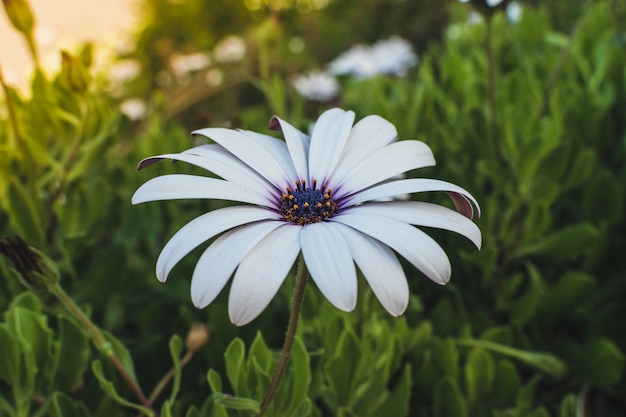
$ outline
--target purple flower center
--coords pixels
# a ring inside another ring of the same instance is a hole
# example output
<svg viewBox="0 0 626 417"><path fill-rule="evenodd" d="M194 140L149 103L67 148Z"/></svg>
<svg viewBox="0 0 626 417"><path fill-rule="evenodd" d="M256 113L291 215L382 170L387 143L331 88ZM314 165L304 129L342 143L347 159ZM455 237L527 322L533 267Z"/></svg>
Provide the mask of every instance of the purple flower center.
<svg viewBox="0 0 626 417"><path fill-rule="evenodd" d="M284 219L289 222L300 225L304 225L327 220L337 213L338 207L332 198L332 189L325 190L325 185L318 189L317 182L313 179L313 188L306 188L306 181L295 181L296 186L295 190L288 186L280 199L280 210Z"/></svg>

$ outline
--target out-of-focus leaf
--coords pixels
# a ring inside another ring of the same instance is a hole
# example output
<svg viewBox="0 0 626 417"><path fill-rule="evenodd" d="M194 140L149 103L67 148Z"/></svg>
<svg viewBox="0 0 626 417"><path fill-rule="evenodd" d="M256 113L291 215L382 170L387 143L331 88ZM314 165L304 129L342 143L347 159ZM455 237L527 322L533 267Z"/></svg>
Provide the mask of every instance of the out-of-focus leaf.
<svg viewBox="0 0 626 417"><path fill-rule="evenodd" d="M76 401L67 395L61 392L55 392L51 397L55 417L88 417L92 415L84 404Z"/></svg>
<svg viewBox="0 0 626 417"><path fill-rule="evenodd" d="M605 338L597 338L586 344L574 360L572 364L573 371L582 379L588 383L605 389L611 387L619 381L623 373L624 363L624 354L616 344L610 340Z"/></svg>
<svg viewBox="0 0 626 417"><path fill-rule="evenodd" d="M623 214L624 198L623 185L611 174L604 169L599 175L594 175L590 182L584 189L584 193L582 202L586 215L587 219L596 221L612 223L616 222Z"/></svg>
<svg viewBox="0 0 626 417"><path fill-rule="evenodd" d="M538 316L555 318L561 315L571 313L573 306L575 306L589 294L596 285L596 280L591 276L582 272L566 272L555 285L545 292L541 299L537 312Z"/></svg>
<svg viewBox="0 0 626 417"><path fill-rule="evenodd" d="M449 417L453 416L458 417L468 417L468 412L467 403L460 390L456 381L449 376L445 376L437 382L435 387L434 402L434 409L433 411L434 417Z"/></svg>
<svg viewBox="0 0 626 417"><path fill-rule="evenodd" d="M56 381L59 387L66 392L70 392L75 389L87 367L90 355L89 344L89 340L79 326L70 317L61 316L59 320L59 343L58 362L56 374Z"/></svg>
<svg viewBox="0 0 626 417"><path fill-rule="evenodd" d="M469 354L464 368L466 384L469 396L469 400L471 404L475 404L482 398L491 392L494 383L495 375L495 363L490 353L484 349L478 347L474 347Z"/></svg>
<svg viewBox="0 0 626 417"><path fill-rule="evenodd" d="M516 395L520 388L521 380L519 373L511 361L504 359L496 362L494 383L492 395L492 401L496 407L503 407L513 405Z"/></svg>
<svg viewBox="0 0 626 417"><path fill-rule="evenodd" d="M597 228L587 223L575 224L577 225L568 226L534 243L528 244L520 248L517 253L519 257L531 255L555 257L558 258L574 258L589 247L599 235Z"/></svg>
<svg viewBox="0 0 626 417"><path fill-rule="evenodd" d="M7 200L6 202L10 218L20 235L26 240L39 247L43 246L45 241L44 234L45 233L40 213L38 212L35 200L37 196L28 193L26 189L17 181L13 180L9 184Z"/></svg>
<svg viewBox="0 0 626 417"><path fill-rule="evenodd" d="M337 396L338 404L343 405L348 405L353 394L353 389L356 382L355 377L357 373L362 352L358 341L352 330L346 328L341 335L336 347L334 355L327 363L325 370L330 386Z"/></svg>
<svg viewBox="0 0 626 417"><path fill-rule="evenodd" d="M2 379L10 385L18 384L19 379L20 357L21 359L19 342L5 324L0 323L0 379Z"/></svg>
<svg viewBox="0 0 626 417"><path fill-rule="evenodd" d="M411 365L406 365L399 380L385 401L377 411L378 415L383 415L387 417L403 417L409 415L409 406L411 395Z"/></svg>

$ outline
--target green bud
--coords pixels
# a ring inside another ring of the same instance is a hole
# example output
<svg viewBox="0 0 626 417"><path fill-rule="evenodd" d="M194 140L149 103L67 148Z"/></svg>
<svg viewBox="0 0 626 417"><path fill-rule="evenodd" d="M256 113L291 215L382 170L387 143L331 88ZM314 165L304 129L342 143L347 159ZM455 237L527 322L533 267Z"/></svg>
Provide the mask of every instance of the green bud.
<svg viewBox="0 0 626 417"><path fill-rule="evenodd" d="M88 90L90 80L90 75L82 61L76 58L66 51L61 51L62 65L60 76L61 83L67 88L77 93L81 94Z"/></svg>
<svg viewBox="0 0 626 417"><path fill-rule="evenodd" d="M34 18L27 0L2 0L5 10L10 21L15 28L27 36L31 35L34 25Z"/></svg>
<svg viewBox="0 0 626 417"><path fill-rule="evenodd" d="M19 274L24 285L30 289L37 292L46 292L51 285L55 285L59 280L59 272L54 262L42 253L29 245L21 237L17 236L13 240L7 237L0 241L0 252L9 258L13 263L15 268Z"/></svg>

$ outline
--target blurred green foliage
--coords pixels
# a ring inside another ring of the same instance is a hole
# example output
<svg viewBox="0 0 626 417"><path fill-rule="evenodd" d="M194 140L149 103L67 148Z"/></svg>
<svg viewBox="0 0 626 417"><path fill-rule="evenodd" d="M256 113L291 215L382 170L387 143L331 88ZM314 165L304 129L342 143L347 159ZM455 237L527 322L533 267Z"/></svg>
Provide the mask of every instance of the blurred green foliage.
<svg viewBox="0 0 626 417"><path fill-rule="evenodd" d="M352 1L181 1L149 0L144 3L146 21L134 48L119 59L137 59L143 71L117 92L92 70L92 47L62 54L62 71L54 77L37 68L27 95L4 84L0 113L0 236L19 235L54 263L66 291L105 335L108 345L91 347L89 329L48 292L23 288L18 271L6 256L0 261L0 416L98 416L151 414L108 359L114 354L147 394L163 380L168 385L150 397L151 406L162 416L251 416L257 410L275 366L289 312L290 278L267 310L249 326L237 328L228 323L224 293L207 310L194 310L189 299L189 279L198 251L183 260L165 287L154 280L154 262L165 241L184 223L221 203L196 201L130 206L130 197L138 185L157 174L198 171L191 167L161 163L147 173L134 171L135 164L145 156L180 151L197 144L187 132L204 124L240 126L263 132L272 113L277 113L304 130L327 104L304 100L294 91L289 77L310 68L320 68L355 42L369 43L399 33L421 51L419 64L402 77L342 78L336 104L356 111L358 117L377 113L397 125L400 139L423 139L433 150L439 165L412 174L449 180L471 191L482 205L483 249L479 252L452 234L429 230L449 253L454 275L448 287L435 286L409 266L406 270L413 295L404 317L388 317L363 280L355 313L337 312L314 287L308 288L292 359L268 416L469 416L528 417L621 416L626 407L624 365L626 334L620 320L626 313L624 186L626 182L626 70L626 6L622 0L526 2L520 21L507 20L503 6L487 10L484 2ZM206 53L212 63L179 79L170 66L173 54ZM246 55L234 61L216 62L218 42L234 33L243 36ZM119 113L119 102L135 95L147 101L147 114L136 122ZM194 322L209 323L210 343L200 348L182 340ZM206 71L222 70L223 81L209 86ZM482 19L469 18L473 6L484 13ZM18 27L29 41L33 27Z"/></svg>

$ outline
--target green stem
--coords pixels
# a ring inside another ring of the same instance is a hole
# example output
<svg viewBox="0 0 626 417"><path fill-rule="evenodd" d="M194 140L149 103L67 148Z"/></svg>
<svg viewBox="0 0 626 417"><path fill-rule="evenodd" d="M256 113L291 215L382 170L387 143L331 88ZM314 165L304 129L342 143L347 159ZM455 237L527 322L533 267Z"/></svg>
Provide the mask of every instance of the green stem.
<svg viewBox="0 0 626 417"><path fill-rule="evenodd" d="M493 15L486 16L486 35L485 44L487 59L488 95L488 99L490 114L490 125L489 125L493 158L499 173L501 167L501 154L500 150L498 124L499 126L498 115L498 108L496 94L496 69L495 54L493 44Z"/></svg>
<svg viewBox="0 0 626 417"><path fill-rule="evenodd" d="M284 343L282 351L267 391L260 407L260 411L256 417L262 417L266 412L276 392L283 374L284 373L295 338L299 318L303 303L307 281L308 281L308 273L304 259L301 254L296 277L296 281L293 294L291 310L291 314L289 320Z"/></svg>
<svg viewBox="0 0 626 417"><path fill-rule="evenodd" d="M68 295L59 284L49 285L49 289L53 294L84 327L91 338L95 346L107 357L130 388L139 401L156 415L149 400L145 396L137 383L114 352L110 343L104 336L97 327L84 313Z"/></svg>

